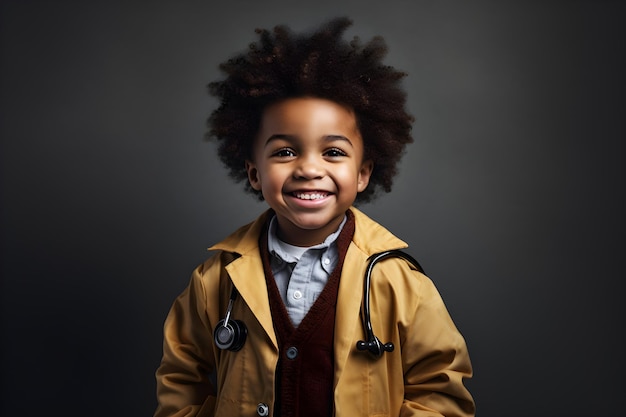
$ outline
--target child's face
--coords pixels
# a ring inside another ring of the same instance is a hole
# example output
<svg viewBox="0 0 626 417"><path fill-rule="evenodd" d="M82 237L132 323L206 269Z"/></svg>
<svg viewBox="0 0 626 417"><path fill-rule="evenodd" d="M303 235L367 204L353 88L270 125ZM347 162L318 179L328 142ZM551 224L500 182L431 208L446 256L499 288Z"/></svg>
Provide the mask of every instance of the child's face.
<svg viewBox="0 0 626 417"><path fill-rule="evenodd" d="M328 235L336 231L344 216L345 212L353 203L357 194L367 187L372 169L372 161L363 161L364 151L363 141L357 126L355 115L350 109L332 101L315 98L293 98L276 103L265 109L253 150L253 160L247 162L246 167L251 186L256 190L260 190L265 200L277 215L279 237L288 243L300 246L310 246L323 242Z"/></svg>

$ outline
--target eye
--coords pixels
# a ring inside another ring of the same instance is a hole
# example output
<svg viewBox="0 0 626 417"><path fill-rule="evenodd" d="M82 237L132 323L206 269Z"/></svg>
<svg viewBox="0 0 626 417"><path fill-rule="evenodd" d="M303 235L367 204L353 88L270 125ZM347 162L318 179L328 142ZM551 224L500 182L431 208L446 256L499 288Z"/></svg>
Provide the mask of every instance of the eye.
<svg viewBox="0 0 626 417"><path fill-rule="evenodd" d="M292 148L281 148L271 154L271 156L278 157L292 157L296 155Z"/></svg>
<svg viewBox="0 0 626 417"><path fill-rule="evenodd" d="M347 153L340 149L335 147L329 149L324 152L324 156L331 157L338 157L347 156Z"/></svg>

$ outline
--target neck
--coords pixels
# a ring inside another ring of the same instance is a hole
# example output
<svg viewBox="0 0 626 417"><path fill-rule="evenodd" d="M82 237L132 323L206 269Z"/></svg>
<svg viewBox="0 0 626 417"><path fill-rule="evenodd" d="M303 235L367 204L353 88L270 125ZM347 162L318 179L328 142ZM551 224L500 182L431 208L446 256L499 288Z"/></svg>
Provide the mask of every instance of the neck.
<svg viewBox="0 0 626 417"><path fill-rule="evenodd" d="M282 221L278 217L277 232L277 237L282 241L291 245L302 247L311 247L323 243L329 235L337 231L344 217L342 216L320 228L312 229L304 229L296 226L292 223L288 221Z"/></svg>

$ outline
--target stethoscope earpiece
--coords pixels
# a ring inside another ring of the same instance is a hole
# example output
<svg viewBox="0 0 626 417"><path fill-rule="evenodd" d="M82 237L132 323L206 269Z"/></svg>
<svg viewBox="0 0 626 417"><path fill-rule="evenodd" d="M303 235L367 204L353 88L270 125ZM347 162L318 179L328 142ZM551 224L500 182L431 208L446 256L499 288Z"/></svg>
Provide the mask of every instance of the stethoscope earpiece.
<svg viewBox="0 0 626 417"><path fill-rule="evenodd" d="M356 346L358 351L367 351L377 358L383 355L384 352L392 352L394 349L394 344L390 342L383 345L378 338L374 335L374 339L367 342L363 341L359 341Z"/></svg>

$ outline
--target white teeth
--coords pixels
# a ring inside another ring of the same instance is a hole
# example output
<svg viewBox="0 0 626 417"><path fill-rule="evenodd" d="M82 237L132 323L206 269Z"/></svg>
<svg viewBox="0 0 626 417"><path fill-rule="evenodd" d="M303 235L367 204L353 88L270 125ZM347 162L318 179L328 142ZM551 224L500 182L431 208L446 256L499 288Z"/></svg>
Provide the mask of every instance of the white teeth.
<svg viewBox="0 0 626 417"><path fill-rule="evenodd" d="M327 194L325 193L295 193L295 196L300 199L309 200L315 200L323 198L327 196Z"/></svg>

